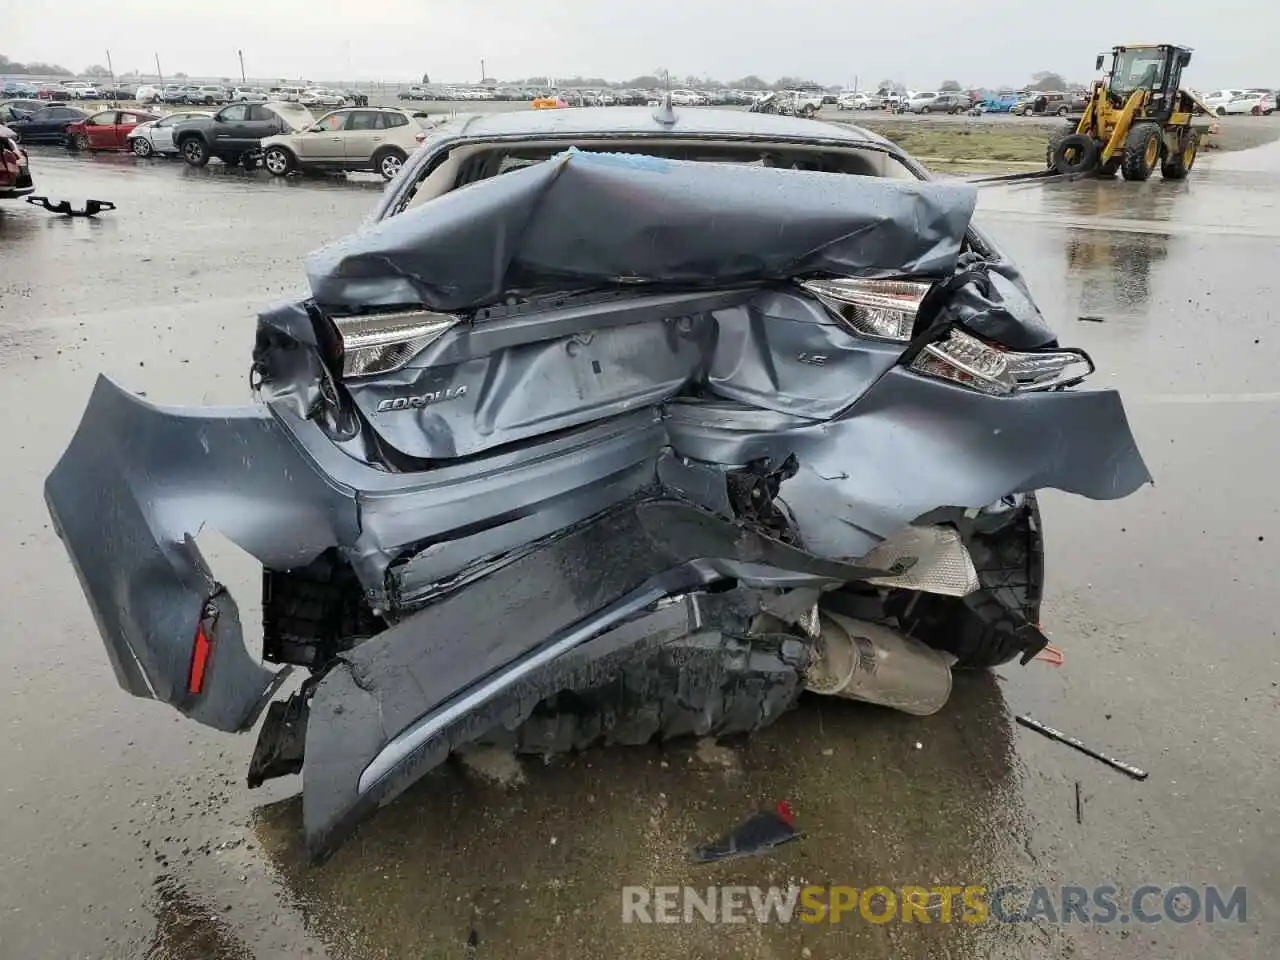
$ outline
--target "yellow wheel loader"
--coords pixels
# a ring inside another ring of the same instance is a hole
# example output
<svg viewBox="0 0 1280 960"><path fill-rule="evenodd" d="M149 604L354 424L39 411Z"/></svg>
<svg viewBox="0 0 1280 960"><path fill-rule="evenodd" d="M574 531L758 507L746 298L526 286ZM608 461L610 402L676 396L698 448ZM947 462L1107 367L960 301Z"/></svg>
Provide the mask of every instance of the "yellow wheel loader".
<svg viewBox="0 0 1280 960"><path fill-rule="evenodd" d="M1047 165L1060 174L1094 173L1109 177L1120 171L1127 181L1146 181L1159 166L1164 179L1183 180L1194 164L1202 139L1209 132L1209 123L1192 123L1196 115L1212 115L1208 107L1193 94L1180 88L1181 71L1191 62L1191 49L1171 44L1145 44L1113 47L1110 72L1094 83L1082 116L1048 142ZM1097 57L1096 70L1102 70L1106 54Z"/></svg>

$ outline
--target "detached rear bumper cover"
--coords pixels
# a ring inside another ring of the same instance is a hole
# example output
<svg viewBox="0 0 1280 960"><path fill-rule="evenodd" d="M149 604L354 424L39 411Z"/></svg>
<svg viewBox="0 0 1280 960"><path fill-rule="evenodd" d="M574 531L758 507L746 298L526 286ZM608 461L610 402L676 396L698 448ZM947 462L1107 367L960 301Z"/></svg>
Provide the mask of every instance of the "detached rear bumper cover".
<svg viewBox="0 0 1280 960"><path fill-rule="evenodd" d="M99 377L75 437L45 482L45 496L55 527L69 553L121 685L132 694L162 700L202 723L229 732L249 727L284 675L265 668L246 650L236 605L209 571L193 539L207 524L266 564L283 567L306 562L336 540L334 499L299 455L288 433L262 407L175 411L157 408ZM211 653L198 694L191 691L194 632L211 601L216 608Z"/></svg>
<svg viewBox="0 0 1280 960"><path fill-rule="evenodd" d="M758 433L725 417L639 418L612 470L650 471L652 479L616 488L621 501L642 487L671 500L655 469L665 447L695 462L739 464L759 456L797 456L801 471L781 488L802 528L831 530L799 551L694 508L655 504L617 508L442 600L346 654L317 686L305 741L304 818L312 851L326 853L366 813L387 802L440 761L452 744L528 711L569 669L593 669L584 645L614 637L612 649L635 645L648 633L622 634L631 618L665 595L687 591L720 576L769 578L781 572L840 581L883 574L840 561L938 506L981 507L1010 492L1050 487L1099 499L1123 498L1150 480L1114 391L1069 392L994 399L895 369L874 384L845 417L819 427L806 420ZM312 447L307 424L280 421L263 406L205 411L157 407L100 378L76 435L45 484L49 509L79 576L123 688L164 701L203 723L228 731L247 728L281 679L246 650L234 604L211 575L191 538L209 526L272 569L289 569L336 545L361 569L361 558L422 536L416 504L437 504L483 483L487 465L448 482L453 466L419 476L381 473L359 466L322 440ZM526 489L533 498L578 488L594 460L578 446ZM218 610L213 647L201 694L189 692L195 628L212 599Z"/></svg>

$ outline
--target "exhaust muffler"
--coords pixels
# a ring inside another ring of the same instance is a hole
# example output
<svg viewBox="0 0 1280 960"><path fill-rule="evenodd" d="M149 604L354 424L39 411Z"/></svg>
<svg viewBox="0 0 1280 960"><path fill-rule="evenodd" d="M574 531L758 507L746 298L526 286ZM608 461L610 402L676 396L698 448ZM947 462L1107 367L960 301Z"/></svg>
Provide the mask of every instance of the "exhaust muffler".
<svg viewBox="0 0 1280 960"><path fill-rule="evenodd" d="M811 692L874 703L918 716L927 716L937 713L947 702L952 686L951 666L956 662L953 657L889 628L827 611L819 611L819 629L814 656L807 674L806 687Z"/></svg>

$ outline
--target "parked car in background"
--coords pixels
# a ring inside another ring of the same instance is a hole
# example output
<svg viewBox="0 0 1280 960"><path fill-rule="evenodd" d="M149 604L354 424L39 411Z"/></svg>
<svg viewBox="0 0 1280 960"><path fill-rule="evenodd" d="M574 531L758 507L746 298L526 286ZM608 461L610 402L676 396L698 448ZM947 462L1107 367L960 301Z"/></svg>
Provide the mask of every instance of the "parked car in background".
<svg viewBox="0 0 1280 960"><path fill-rule="evenodd" d="M72 92L61 84L44 84L39 86L36 95L37 99L47 101L64 102L68 100L74 99Z"/></svg>
<svg viewBox="0 0 1280 960"><path fill-rule="evenodd" d="M1271 115L1277 107L1277 91L1269 88L1252 88L1247 92L1261 94L1263 97L1263 101L1260 105L1260 110L1263 115Z"/></svg>
<svg viewBox="0 0 1280 960"><path fill-rule="evenodd" d="M907 102L907 108L911 113L922 114L938 113L947 114L958 114L967 111L972 105L972 100L967 94L954 92L940 92L936 93L922 93Z"/></svg>
<svg viewBox="0 0 1280 960"><path fill-rule="evenodd" d="M1274 108L1274 103L1266 93L1259 91L1247 91L1236 95L1226 102L1220 102L1214 105L1215 113L1220 116L1233 115L1262 115L1271 113Z"/></svg>
<svg viewBox="0 0 1280 960"><path fill-rule="evenodd" d="M226 106L211 116L190 118L179 123L173 133L174 142L183 158L191 166L203 166L215 157L227 164L250 163L261 153L261 140L283 133L301 130L314 123L314 116L299 104L274 101L263 104L237 103Z"/></svg>
<svg viewBox="0 0 1280 960"><path fill-rule="evenodd" d="M411 85L407 90L401 91L398 95L398 99L411 101L422 100L429 100L434 99L432 92L424 86L416 85Z"/></svg>
<svg viewBox="0 0 1280 960"><path fill-rule="evenodd" d="M369 100L367 95L357 90L351 89L345 89L339 92L345 97L345 102L355 106L368 106Z"/></svg>
<svg viewBox="0 0 1280 960"><path fill-rule="evenodd" d="M14 99L0 101L0 123L7 123L22 114L30 114L49 106L54 105L49 102L36 99Z"/></svg>
<svg viewBox="0 0 1280 960"><path fill-rule="evenodd" d="M1201 97L1205 104L1220 115L1218 108L1227 105L1235 98L1249 92L1245 89L1225 88L1211 92Z"/></svg>
<svg viewBox="0 0 1280 960"><path fill-rule="evenodd" d="M153 85L144 85L137 88L134 94L135 101L140 104L153 104L159 102L163 99L163 89Z"/></svg>
<svg viewBox="0 0 1280 960"><path fill-rule="evenodd" d="M184 85L178 84L168 84L163 87L161 97L161 101L167 104L177 104L182 103L185 95L185 89Z"/></svg>
<svg viewBox="0 0 1280 960"><path fill-rule="evenodd" d="M221 85L210 84L184 88L183 102L192 105L216 105L226 103L229 98L229 91Z"/></svg>
<svg viewBox="0 0 1280 960"><path fill-rule="evenodd" d="M268 96L268 101L274 101L292 103L298 103L307 88L299 86L283 86L285 87L272 88Z"/></svg>
<svg viewBox="0 0 1280 960"><path fill-rule="evenodd" d="M178 152L173 136L174 131L178 125L185 120L212 116L209 111L177 111L155 120L142 123L135 127L127 136L126 145L136 156L146 158L155 155L172 155Z"/></svg>
<svg viewBox="0 0 1280 960"><path fill-rule="evenodd" d="M880 105L878 101L874 101L867 93L854 93L850 92L842 95L837 99L836 103L838 110L863 110L878 109Z"/></svg>
<svg viewBox="0 0 1280 960"><path fill-rule="evenodd" d="M1057 116L1064 117L1074 113L1082 113L1088 103L1089 94L1084 91L1070 93L1054 91L1029 92L1012 105L1010 112L1016 115L1027 116Z"/></svg>
<svg viewBox="0 0 1280 960"><path fill-rule="evenodd" d="M68 143L67 129L69 125L85 118L88 114L80 109L63 105L53 105L44 107L31 113L17 114L8 124L23 143L47 143L64 144Z"/></svg>
<svg viewBox="0 0 1280 960"><path fill-rule="evenodd" d="M30 172L28 155L19 143L17 133L5 125L0 124L0 199L9 199L23 196L34 192L34 183Z"/></svg>
<svg viewBox="0 0 1280 960"><path fill-rule="evenodd" d="M17 98L36 98L38 93L38 87L31 83L24 81L8 80L0 84L0 99Z"/></svg>
<svg viewBox="0 0 1280 960"><path fill-rule="evenodd" d="M706 105L708 101L705 96L692 90L684 89L671 90L671 101L673 105L682 106L697 106Z"/></svg>
<svg viewBox="0 0 1280 960"><path fill-rule="evenodd" d="M345 104L345 97L340 93L319 87L304 90L297 101L307 108L320 107L337 107Z"/></svg>
<svg viewBox="0 0 1280 960"><path fill-rule="evenodd" d="M228 99L235 102L267 102L268 98L267 94L260 90L252 87L235 87L228 92Z"/></svg>
<svg viewBox="0 0 1280 960"><path fill-rule="evenodd" d="M87 82L79 81L69 81L62 85L70 94L73 99L86 100L98 99L100 94L98 88L94 85Z"/></svg>
<svg viewBox="0 0 1280 960"><path fill-rule="evenodd" d="M82 151L126 150L129 133L141 123L160 119L157 115L134 110L109 109L92 114L67 126L68 146Z"/></svg>
<svg viewBox="0 0 1280 960"><path fill-rule="evenodd" d="M344 171L374 171L390 181L399 171L404 161L419 145L419 138L428 122L424 115L397 108L345 108L328 113L304 129L267 138L262 142L263 164L270 173L279 177L300 169Z"/></svg>

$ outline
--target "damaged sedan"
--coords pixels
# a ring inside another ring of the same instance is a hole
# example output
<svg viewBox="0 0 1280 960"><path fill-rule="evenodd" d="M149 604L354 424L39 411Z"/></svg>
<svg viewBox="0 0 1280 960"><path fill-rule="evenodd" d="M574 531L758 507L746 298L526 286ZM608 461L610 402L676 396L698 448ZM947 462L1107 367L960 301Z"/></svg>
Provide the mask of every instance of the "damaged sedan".
<svg viewBox="0 0 1280 960"><path fill-rule="evenodd" d="M952 670L1031 660L1047 643L1038 626L1045 565L1036 491L1049 487L1095 499L1125 498L1150 480L1116 391L1088 388L1091 358L1056 341L1015 266L973 225L974 187L936 182L889 141L855 127L740 112L660 107L508 113L458 119L429 132L360 231L310 256L310 296L260 315L251 371L256 403L236 408L159 407L100 377L74 438L46 482L46 499L123 688L223 731L247 731L265 711L248 782L301 773L307 846L318 859L457 747L483 740L545 755L592 744L748 732L773 722L808 690L930 715L947 701ZM236 603L194 544L202 529L216 529L263 566L261 647L250 643ZM292 668L305 674L296 693L274 700Z"/></svg>

